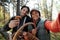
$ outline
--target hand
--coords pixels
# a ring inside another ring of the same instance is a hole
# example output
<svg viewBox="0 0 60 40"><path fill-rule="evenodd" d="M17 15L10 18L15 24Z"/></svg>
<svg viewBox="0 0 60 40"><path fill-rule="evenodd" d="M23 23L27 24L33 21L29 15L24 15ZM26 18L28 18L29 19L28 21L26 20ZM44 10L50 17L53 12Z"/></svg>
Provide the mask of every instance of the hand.
<svg viewBox="0 0 60 40"><path fill-rule="evenodd" d="M32 34L35 35L36 35L37 29L32 29Z"/></svg>
<svg viewBox="0 0 60 40"><path fill-rule="evenodd" d="M28 40L27 32L23 32L24 40Z"/></svg>
<svg viewBox="0 0 60 40"><path fill-rule="evenodd" d="M17 26L19 24L19 20L11 20L9 24L9 28L13 28Z"/></svg>
<svg viewBox="0 0 60 40"><path fill-rule="evenodd" d="M20 16L16 16L15 19L19 20L19 19L23 18Z"/></svg>

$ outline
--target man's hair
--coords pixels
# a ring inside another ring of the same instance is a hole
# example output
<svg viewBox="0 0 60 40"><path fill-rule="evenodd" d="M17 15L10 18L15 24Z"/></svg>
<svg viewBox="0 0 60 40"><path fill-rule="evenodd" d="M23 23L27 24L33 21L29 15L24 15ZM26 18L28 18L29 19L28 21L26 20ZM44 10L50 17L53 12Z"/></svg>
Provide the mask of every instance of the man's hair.
<svg viewBox="0 0 60 40"><path fill-rule="evenodd" d="M28 10L27 14L28 13L29 13L30 10L29 7L24 5L23 7L22 5L21 11L23 8L27 8Z"/></svg>
<svg viewBox="0 0 60 40"><path fill-rule="evenodd" d="M32 9L30 13L31 17L32 16L32 12L36 11L37 13L38 11L39 16L41 16L40 11L35 9Z"/></svg>

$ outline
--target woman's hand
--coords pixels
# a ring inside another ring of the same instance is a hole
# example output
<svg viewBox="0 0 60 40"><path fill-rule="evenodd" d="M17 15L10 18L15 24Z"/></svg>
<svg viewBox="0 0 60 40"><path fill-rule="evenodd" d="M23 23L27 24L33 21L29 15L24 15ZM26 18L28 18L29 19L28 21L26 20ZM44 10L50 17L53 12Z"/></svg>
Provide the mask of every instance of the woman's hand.
<svg viewBox="0 0 60 40"><path fill-rule="evenodd" d="M32 29L32 33L35 37L37 31L36 27L35 29Z"/></svg>
<svg viewBox="0 0 60 40"><path fill-rule="evenodd" d="M13 28L17 26L19 24L19 20L11 20L9 24L9 28Z"/></svg>
<svg viewBox="0 0 60 40"><path fill-rule="evenodd" d="M20 19L23 17L19 16L16 16L14 20L11 20L9 24L9 28L13 28L17 26L18 24L19 26Z"/></svg>
<svg viewBox="0 0 60 40"><path fill-rule="evenodd" d="M23 32L24 40L28 40L28 37L27 32Z"/></svg>

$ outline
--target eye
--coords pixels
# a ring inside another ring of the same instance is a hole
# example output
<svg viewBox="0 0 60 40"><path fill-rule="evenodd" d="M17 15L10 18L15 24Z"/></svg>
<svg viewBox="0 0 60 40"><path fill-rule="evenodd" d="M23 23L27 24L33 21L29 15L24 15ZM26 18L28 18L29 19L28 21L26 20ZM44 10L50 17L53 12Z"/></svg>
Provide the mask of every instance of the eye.
<svg viewBox="0 0 60 40"><path fill-rule="evenodd" d="M25 11L25 9L22 10Z"/></svg>

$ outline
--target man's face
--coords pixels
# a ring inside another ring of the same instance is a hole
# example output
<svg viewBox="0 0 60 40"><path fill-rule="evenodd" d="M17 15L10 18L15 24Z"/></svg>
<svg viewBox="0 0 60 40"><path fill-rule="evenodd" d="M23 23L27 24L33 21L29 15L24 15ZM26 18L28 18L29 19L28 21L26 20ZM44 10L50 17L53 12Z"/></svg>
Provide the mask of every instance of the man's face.
<svg viewBox="0 0 60 40"><path fill-rule="evenodd" d="M25 16L27 14L28 10L27 8L23 8L22 10L21 8L21 13L20 14L21 16Z"/></svg>
<svg viewBox="0 0 60 40"><path fill-rule="evenodd" d="M38 12L37 11L33 11L32 13L32 17L34 20L38 20L39 16L40 17Z"/></svg>

